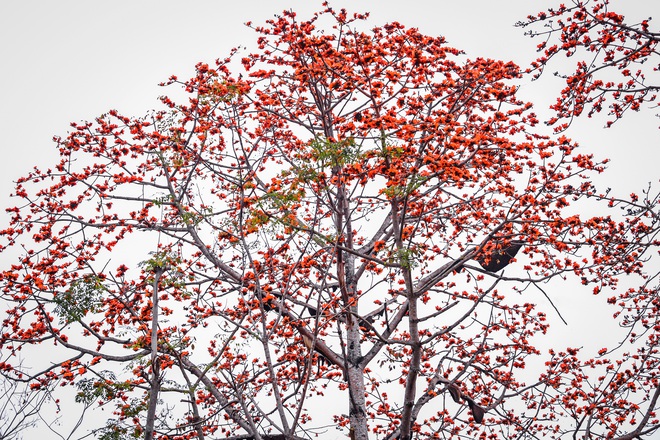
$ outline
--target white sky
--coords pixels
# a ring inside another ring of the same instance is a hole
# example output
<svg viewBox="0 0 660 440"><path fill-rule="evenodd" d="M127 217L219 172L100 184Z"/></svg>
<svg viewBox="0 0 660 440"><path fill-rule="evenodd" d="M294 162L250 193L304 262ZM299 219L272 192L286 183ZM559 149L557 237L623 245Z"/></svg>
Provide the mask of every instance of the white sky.
<svg viewBox="0 0 660 440"><path fill-rule="evenodd" d="M32 1L3 1L0 5L0 145L4 160L0 161L0 207L7 207L6 194L12 190L11 183L37 163L46 167L56 159L52 135L65 135L71 121L89 120L114 107L129 116L140 116L158 104L156 97L169 91L156 85L173 74L187 79L198 61L210 62L226 55L231 47L243 45L253 49L254 33L243 25L248 20L259 23L284 9L293 8L304 17L321 6L321 1L298 0L186 1L152 0L103 2L86 0ZM469 0L465 1L427 0L385 1L367 0L347 1L333 1L334 8L346 7L357 12L370 11L373 26L395 20L428 34L445 36L451 45L464 50L473 58L479 56L506 59L525 65L535 57L534 47L540 41L528 39L513 23L539 8L556 2ZM660 122L653 110L631 115L612 129L602 130L602 120L577 124L568 134L582 143L596 146L608 156L621 156L621 161L613 161L613 169L621 180L635 179L629 189L639 190L648 181L657 178L653 159L660 157L657 146ZM542 82L524 85L521 94L537 103L537 111L542 112L554 99L561 82L547 75ZM660 2L645 0L613 0L613 9L618 7L633 20L655 15L660 22ZM641 163L645 166L642 173L634 167Z"/></svg>
<svg viewBox="0 0 660 440"><path fill-rule="evenodd" d="M7 197L13 188L12 182L35 166L49 167L55 165L56 153L52 135L65 135L71 121L90 120L114 107L127 116L140 116L158 105L157 96L170 92L156 85L174 73L182 79L192 76L194 66L199 60L210 63L227 55L231 47L242 45L254 50L255 33L243 25L247 20L258 24L284 9L295 9L303 19L312 11L321 9L321 1L297 0L186 1L118 0L104 2L89 0L60 0L4 1L0 3L0 197L0 209L13 204ZM370 24L376 26L395 20L431 35L444 35L452 46L465 50L471 59L479 56L512 60L524 66L536 57L535 47L541 40L527 38L513 23L545 6L556 6L560 1L495 0L386 0L332 1L333 8L347 7L352 12L371 12ZM621 195L641 191L650 180L658 186L660 155L660 120L654 116L660 110L655 109L629 115L610 130L602 129L604 118L578 121L566 134L602 155L613 159L605 182ZM535 102L537 112L542 113L553 102L562 83L547 74L540 82L524 84L521 92L524 98ZM623 12L632 21L654 16L654 29L660 28L660 0L612 0L612 9ZM558 305L569 321L574 310L577 320L585 306L576 308L561 300ZM5 226L8 218L3 210L0 214L0 229Z"/></svg>

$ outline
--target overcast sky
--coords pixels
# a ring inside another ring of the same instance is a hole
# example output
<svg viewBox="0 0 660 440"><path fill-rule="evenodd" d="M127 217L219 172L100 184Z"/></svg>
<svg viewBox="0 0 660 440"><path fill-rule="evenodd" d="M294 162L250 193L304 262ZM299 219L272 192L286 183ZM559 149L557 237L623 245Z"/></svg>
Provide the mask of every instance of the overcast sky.
<svg viewBox="0 0 660 440"><path fill-rule="evenodd" d="M120 0L109 1L69 0L5 1L0 2L0 147L3 154L0 164L0 208L13 204L7 197L13 187L12 182L35 166L52 167L57 159L52 136L66 134L71 121L90 120L113 107L128 116L140 116L158 105L157 96L169 93L157 84L174 74L182 79L191 76L196 63L225 57L233 46L243 46L254 50L255 33L243 25L247 20L258 24L284 9L297 10L302 19L321 8L321 1L297 0L186 1ZM444 35L450 45L465 51L470 58L485 57L513 60L523 67L535 58L535 47L540 41L523 37L523 30L512 25L542 7L557 5L560 1L494 0L409 0L385 1L331 1L334 8L348 7L350 11L371 13L370 24L374 26L395 20L431 35ZM640 190L650 181L658 182L660 119L653 116L660 112L656 109L628 115L610 130L602 129L604 119L578 121L567 134L594 151L613 159L607 179L623 195ZM612 0L612 9L623 12L631 22L654 16L653 29L660 29L660 0ZM562 83L547 74L542 81L524 84L521 90L523 97L534 102L542 115L555 98ZM0 211L0 229L7 224L7 215ZM570 310L563 309L570 319Z"/></svg>
<svg viewBox="0 0 660 440"><path fill-rule="evenodd" d="M0 128L3 159L0 163L0 206L7 206L6 194L11 191L11 183L37 163L45 167L56 159L52 135L65 135L71 121L90 120L113 107L128 115L139 116L158 105L157 97L168 91L156 85L174 73L183 79L192 74L194 65L199 61L210 62L227 54L231 48L240 45L254 48L255 33L244 25L245 21L262 22L284 9L294 9L307 18L312 10L321 9L321 1L298 0L186 1L140 1L42 0L38 1L3 1L0 7ZM466 51L470 58L479 56L512 60L524 66L534 58L536 41L523 36L523 30L512 25L542 4L553 5L555 1L533 2L526 0L493 1L489 0L453 1L433 0L373 1L333 1L332 7L371 12L370 24L378 25L395 20L431 35L444 35L450 44ZM602 121L586 121L570 131L569 135L583 143L597 145L607 153L627 150L621 160L612 162L619 176L629 170L633 189L653 178L652 161L643 160L644 172L633 169L639 158L652 154L657 158L659 148L643 148L652 142L657 144L659 123L652 110L639 115L631 115L614 129L602 130ZM526 84L521 91L525 97L534 101L540 113L552 102L561 83L547 75L542 83ZM620 7L631 20L660 15L660 2L645 0L613 0L613 8Z"/></svg>

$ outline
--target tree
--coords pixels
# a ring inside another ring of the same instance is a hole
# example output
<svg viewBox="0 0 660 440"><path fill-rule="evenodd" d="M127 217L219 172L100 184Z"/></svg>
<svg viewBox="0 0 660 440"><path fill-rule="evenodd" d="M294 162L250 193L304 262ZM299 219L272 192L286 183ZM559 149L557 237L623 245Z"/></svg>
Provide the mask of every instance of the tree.
<svg viewBox="0 0 660 440"><path fill-rule="evenodd" d="M181 85L189 97L183 104L164 96L165 109L135 119L111 111L90 122L74 124L68 136L55 139L62 159L52 170L35 169L17 183L15 195L24 202L11 210L11 224L2 231L4 253L14 261L0 273L4 300L11 304L4 319L1 342L4 375L38 389L58 380L74 388L77 403L113 407L113 418L97 430L98 438L237 439L298 439L326 435L331 425L353 439L395 439L455 437L558 438L569 434L631 438L658 430L659 361L658 276L645 270L658 242L657 200L650 197L617 198L594 187L589 176L604 171L604 161L585 154L567 137L540 134L532 107L515 96L521 71L514 63L479 58L470 60L438 38L394 23L361 32L365 17L327 9L302 22L290 11L258 27L258 52L238 58L237 52L211 66L200 63L189 81L171 77L167 85ZM574 279L596 293L612 289L610 302L629 331L625 342L604 349L595 357L568 346L541 352L538 341L556 319L547 285ZM36 350L51 350L49 363L20 366ZM532 291L544 293L544 305L533 304ZM327 407L328 397L345 402L341 409ZM586 202L593 216L575 213ZM620 290L622 278L633 287Z"/></svg>
<svg viewBox="0 0 660 440"><path fill-rule="evenodd" d="M553 124L561 120L569 120L558 126L558 130L564 129L573 117L579 116L586 108L589 116L602 111L603 105L608 104L609 115L613 118L607 122L607 127L620 119L627 110L639 111L646 103L656 103L660 83L652 81L660 69L659 47L660 33L651 29L651 16L636 24L626 21L625 16L609 10L609 0L586 1L582 0L572 0L569 6L563 5L528 17L517 24L522 27L532 27L526 34L532 37L546 37L538 46L538 50L543 53L532 66L532 70L539 77L555 56L562 53L569 57L578 56L575 71L568 74L554 73L566 79L566 86L552 107L557 113L557 118L550 120Z"/></svg>
<svg viewBox="0 0 660 440"><path fill-rule="evenodd" d="M21 387L19 383L2 380L0 387L0 421L2 425L0 429L0 439L5 440L11 440L20 438L21 432L30 428L36 424L41 407L48 397L46 393L33 393L25 386Z"/></svg>

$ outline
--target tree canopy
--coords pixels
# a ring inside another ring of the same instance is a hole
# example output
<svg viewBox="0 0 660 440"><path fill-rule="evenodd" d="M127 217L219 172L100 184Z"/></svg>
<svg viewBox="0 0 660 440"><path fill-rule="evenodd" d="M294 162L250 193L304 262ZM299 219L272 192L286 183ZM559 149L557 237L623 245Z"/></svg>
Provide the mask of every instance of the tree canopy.
<svg viewBox="0 0 660 440"><path fill-rule="evenodd" d="M557 117L552 120L552 124L562 121L558 126L559 130L566 127L574 117L579 116L586 110L589 116L599 113L607 105L609 118L607 127L620 119L627 110L638 111L656 102L660 84L656 79L660 68L660 33L651 28L652 17L646 17L638 22L629 22L624 15L609 9L609 0L586 1L582 0L572 0L568 6L564 4L530 16L517 24L528 29L527 36L546 38L537 46L542 55L532 65L530 70L539 76L557 55L564 54L568 57L577 57L575 71L568 73L556 71L555 75L565 77L566 85L552 107L557 113Z"/></svg>
<svg viewBox="0 0 660 440"><path fill-rule="evenodd" d="M565 135L545 133L530 104L517 98L517 85L526 70L510 62L466 56L443 40L393 22L364 31L366 16L325 7L304 21L290 11L254 28L258 36L255 53L234 52L212 65L200 62L192 79L170 78L165 85L185 90L186 99L162 98L163 108L136 119L112 110L89 122L72 124L71 132L56 140L61 160L50 169L35 169L17 182L10 223L2 231L2 297L9 305L2 322L0 371L13 381L28 383L34 392L71 392L80 409L111 408L112 415L93 428L98 439L298 439L347 434L351 439L472 438L634 438L657 431L660 381L657 251L659 226L658 199L650 190L628 196L594 186L592 177L605 171L606 160L592 156ZM626 333L625 339L604 342L597 356L555 341L545 349L543 335L562 318L553 301L561 295L583 295L600 294Z"/></svg>

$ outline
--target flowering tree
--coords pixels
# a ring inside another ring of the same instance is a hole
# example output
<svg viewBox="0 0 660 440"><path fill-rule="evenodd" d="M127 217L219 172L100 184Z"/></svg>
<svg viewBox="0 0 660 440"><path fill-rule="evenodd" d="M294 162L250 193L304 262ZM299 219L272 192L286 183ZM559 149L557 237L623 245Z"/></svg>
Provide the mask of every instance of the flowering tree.
<svg viewBox="0 0 660 440"><path fill-rule="evenodd" d="M0 276L4 300L11 304L2 321L3 375L41 389L58 381L74 390L74 400L84 406L113 407L113 415L97 432L98 438L197 439L299 439L325 435L334 428L353 438L523 438L577 435L630 438L656 431L659 386L657 278L645 270L658 234L657 200L642 196L626 200L599 193L588 176L603 171L603 162L585 154L566 137L546 137L536 131L531 105L515 98L520 69L512 63L483 59L468 60L438 37L428 37L395 22L363 33L359 28L366 17L327 9L302 22L291 11L254 29L259 35L257 53L197 66L195 77L183 82L172 76L169 86L182 85L189 97L183 104L163 97L165 108L142 118L128 118L113 110L87 123L75 124L67 137L55 139L62 159L50 170L35 169L18 182L15 195L24 202L11 210L11 224L2 231L5 267ZM593 293L618 288L622 276L638 284L610 293L609 301L629 330L626 344L604 348L597 357L583 356L578 348L558 346L542 352L537 341L558 318L545 285L575 279ZM529 299L533 290L547 295L541 307ZM576 214L584 202L594 215ZM620 353L633 342L636 353Z"/></svg>
<svg viewBox="0 0 660 440"><path fill-rule="evenodd" d="M537 75L541 74L554 56L563 53L568 57L578 55L579 59L574 72L568 74L556 73L566 79L566 85L552 108L557 111L558 117L552 123L578 116L587 108L589 116L599 112L609 101L609 115L613 118L607 122L608 126L620 119L627 110L639 111L644 104L656 102L660 84L650 79L660 71L660 32L651 28L651 17L647 18L638 23L631 23L622 15L610 10L608 0L585 1L581 0L572 0L568 7L564 5L528 17L526 21L517 23L523 27L531 27L527 34L533 37L546 37L537 47L543 54L532 66ZM557 129L564 129L568 123L564 122Z"/></svg>

